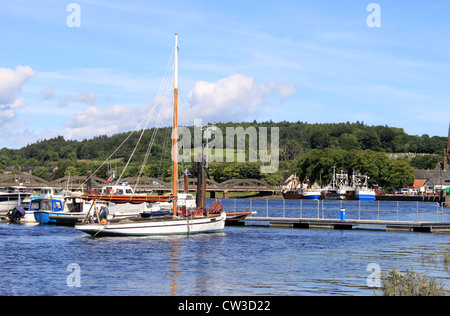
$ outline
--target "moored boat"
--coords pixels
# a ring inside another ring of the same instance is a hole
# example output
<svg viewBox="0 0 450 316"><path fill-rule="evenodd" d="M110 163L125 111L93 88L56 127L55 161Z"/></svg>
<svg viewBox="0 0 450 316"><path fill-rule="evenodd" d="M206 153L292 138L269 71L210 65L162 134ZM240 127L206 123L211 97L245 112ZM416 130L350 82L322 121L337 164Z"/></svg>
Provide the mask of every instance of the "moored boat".
<svg viewBox="0 0 450 316"><path fill-rule="evenodd" d="M32 195L31 190L21 185L19 186L13 186L7 187L4 191L0 192L0 211L5 213L13 209L17 206L20 206L24 200Z"/></svg>
<svg viewBox="0 0 450 316"><path fill-rule="evenodd" d="M301 195L299 191L300 187L300 184L299 179L296 174L297 173L294 173L286 180L282 186L281 190L282 196L283 194L284 199L300 199Z"/></svg>
<svg viewBox="0 0 450 316"><path fill-rule="evenodd" d="M375 191L370 189L358 188L357 190L356 188L355 198L356 200L365 201L375 201L376 197Z"/></svg>
<svg viewBox="0 0 450 316"><path fill-rule="evenodd" d="M376 199L376 195L375 190L369 188L368 179L370 178L366 175L357 174L354 172L352 179L353 185L355 189L355 200L366 201L373 201Z"/></svg>
<svg viewBox="0 0 450 316"><path fill-rule="evenodd" d="M339 174L336 174L336 167L334 167L333 170L333 177L329 185L325 188L324 193L325 191L325 199L332 200L345 200L347 197L347 192L350 188L348 184L348 175L344 173L343 169Z"/></svg>
<svg viewBox="0 0 450 316"><path fill-rule="evenodd" d="M187 235L192 234L219 232L224 229L226 217L226 213L220 205L216 204L208 210L198 208L194 211L184 210L179 209L177 197L178 193L178 155L177 150L172 150L172 194L169 196L148 196L120 195L90 194L84 197L88 199L97 200L106 200L118 203L126 203L141 204L147 202L172 202L172 215L168 216L157 216L141 217L143 216L114 220L110 220L100 217L95 207L95 216L88 215L83 223L75 225L76 229L95 237L108 236L143 236L162 235L183 234ZM173 144L173 148L177 148L178 142L178 35L175 35L174 71L173 108Z"/></svg>
<svg viewBox="0 0 450 316"><path fill-rule="evenodd" d="M302 190L301 189L300 194L303 199L312 200L319 200L321 197L321 190L315 189L305 189L307 190Z"/></svg>

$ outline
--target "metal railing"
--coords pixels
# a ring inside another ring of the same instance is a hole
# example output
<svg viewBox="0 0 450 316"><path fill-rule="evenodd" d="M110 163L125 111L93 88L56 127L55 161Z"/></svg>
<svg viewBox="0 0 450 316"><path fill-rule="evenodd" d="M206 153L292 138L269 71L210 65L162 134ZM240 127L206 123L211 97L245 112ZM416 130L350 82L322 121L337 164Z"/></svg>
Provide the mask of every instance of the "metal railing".
<svg viewBox="0 0 450 316"><path fill-rule="evenodd" d="M257 212L252 216L257 217L306 218L339 219L341 210L345 210L346 214L346 219L371 220L384 221L388 220L392 221L431 222L450 222L450 208L442 206L437 203L390 201L351 201L343 200L339 201L327 200L263 200L223 199L222 202L226 211L231 212Z"/></svg>

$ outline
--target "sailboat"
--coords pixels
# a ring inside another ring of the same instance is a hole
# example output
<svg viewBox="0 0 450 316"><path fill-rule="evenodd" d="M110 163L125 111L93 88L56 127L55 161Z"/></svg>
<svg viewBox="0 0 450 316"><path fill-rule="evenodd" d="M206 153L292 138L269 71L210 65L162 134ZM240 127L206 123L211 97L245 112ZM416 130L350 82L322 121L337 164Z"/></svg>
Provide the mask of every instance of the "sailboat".
<svg viewBox="0 0 450 316"><path fill-rule="evenodd" d="M172 173L172 195L163 197L159 196L110 195L96 193L85 195L84 198L94 200L93 207L96 216L90 216L91 210L88 213L84 222L75 226L76 229L96 237L111 236L143 236L162 235L210 233L223 231L225 225L226 213L219 202L213 204L209 210L202 209L180 212L177 205L178 187L178 179L177 150L173 150L172 157L173 164ZM95 200L105 200L117 203L128 203L137 204L149 202L171 202L172 206L173 214L168 216L155 216L143 217L141 216L132 218L107 220L106 216L102 216L97 210L95 204ZM173 148L178 148L178 91L179 87L178 82L178 35L175 33L174 77L173 132Z"/></svg>

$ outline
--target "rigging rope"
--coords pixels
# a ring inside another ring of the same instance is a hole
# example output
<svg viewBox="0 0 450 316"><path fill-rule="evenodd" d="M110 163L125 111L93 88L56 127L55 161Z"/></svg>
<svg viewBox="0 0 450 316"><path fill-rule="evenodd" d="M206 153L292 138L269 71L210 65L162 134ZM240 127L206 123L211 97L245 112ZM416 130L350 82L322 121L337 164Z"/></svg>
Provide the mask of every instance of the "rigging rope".
<svg viewBox="0 0 450 316"><path fill-rule="evenodd" d="M88 181L92 179L97 172L111 159L126 142L130 139L133 134L141 129L141 125L145 122L147 122L143 128L137 144L136 145L126 165L118 179L116 183L117 185L120 180L128 166L136 150L138 145L141 140L146 129L155 110L160 103L160 100L164 101L168 99L167 96L169 92L171 84L171 77L173 77L174 68L170 66L173 61L174 57L174 51L172 51L171 57L170 57L162 83L158 91L157 97L154 100L152 108L148 114L144 118L136 127L106 160L75 190L80 190ZM151 141L149 146L152 146L156 135L156 130L158 129L161 122L162 113L164 106L161 106L160 113L159 111L157 125L155 126L154 137L152 136L153 141ZM158 98L164 90L164 95L160 98ZM151 147L147 151L147 153L150 153ZM144 166L140 169L143 171ZM164 105L164 102L161 103Z"/></svg>

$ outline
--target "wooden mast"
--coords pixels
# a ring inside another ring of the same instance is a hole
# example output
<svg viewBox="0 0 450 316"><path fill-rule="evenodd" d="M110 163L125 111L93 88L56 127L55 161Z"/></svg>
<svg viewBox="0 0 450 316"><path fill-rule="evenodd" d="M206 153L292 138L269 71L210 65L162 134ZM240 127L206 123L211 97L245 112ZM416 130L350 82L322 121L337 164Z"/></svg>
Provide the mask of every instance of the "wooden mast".
<svg viewBox="0 0 450 316"><path fill-rule="evenodd" d="M178 88L179 90L178 83L178 34L175 34L175 42L174 73L174 98L173 121L173 145L172 150L173 154L172 161L173 159L172 172L172 176L173 184L172 188L173 200L173 213L175 217L177 214L177 195L178 187L177 189L178 179L178 166L177 162L178 160L177 155L178 147L177 143L178 139Z"/></svg>

